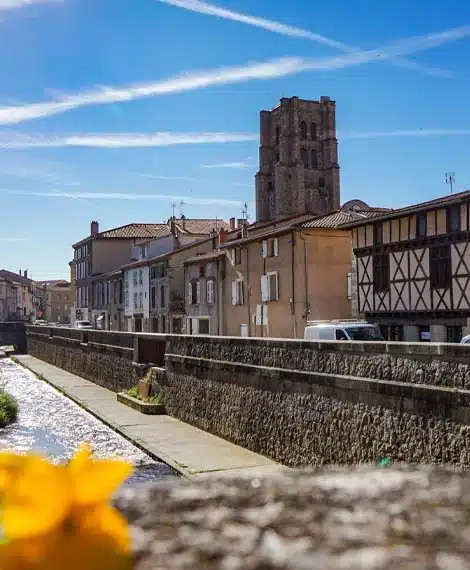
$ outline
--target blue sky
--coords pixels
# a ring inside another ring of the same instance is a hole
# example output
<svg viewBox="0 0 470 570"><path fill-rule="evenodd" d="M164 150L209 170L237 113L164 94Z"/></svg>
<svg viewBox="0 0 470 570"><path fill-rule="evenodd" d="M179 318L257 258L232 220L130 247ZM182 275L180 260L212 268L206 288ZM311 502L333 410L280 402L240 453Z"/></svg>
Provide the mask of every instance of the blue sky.
<svg viewBox="0 0 470 570"><path fill-rule="evenodd" d="M397 1L385 5L371 0L313 2L306 0L279 3L266 0L216 0L216 4L193 0L0 0L0 220L0 266L14 271L27 268L35 279L67 277L72 243L88 235L90 221L97 218L102 229L133 222L161 222L172 214L172 203L184 202L183 211L187 217L238 217L246 200L254 217L254 174L257 168L259 110L274 107L283 95L315 99L327 94L337 102L342 201L358 197L374 205L397 207L446 194L445 171L456 172L455 191L470 188L470 163L467 150L470 142L469 75L470 4L458 0L449 6L436 0Z"/></svg>

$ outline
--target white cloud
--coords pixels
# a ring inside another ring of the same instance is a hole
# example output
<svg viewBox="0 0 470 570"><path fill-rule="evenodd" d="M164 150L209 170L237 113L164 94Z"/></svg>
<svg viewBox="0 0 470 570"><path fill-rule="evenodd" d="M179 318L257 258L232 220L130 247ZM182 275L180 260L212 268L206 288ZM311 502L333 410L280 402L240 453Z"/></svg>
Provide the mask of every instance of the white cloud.
<svg viewBox="0 0 470 570"><path fill-rule="evenodd" d="M29 136L11 134L0 136L0 148L11 149L56 148L65 147L82 147L105 148L112 149L123 148L163 147L192 144L219 144L239 142L254 141L258 139L258 135L249 133L182 133L159 132L155 133L119 133L115 134L95 133L72 135L60 137Z"/></svg>
<svg viewBox="0 0 470 570"><path fill-rule="evenodd" d="M254 168L257 166L245 161L240 161L238 162L215 163L211 164L202 164L200 168L211 169L237 169Z"/></svg>
<svg viewBox="0 0 470 570"><path fill-rule="evenodd" d="M135 84L119 87L103 87L64 96L53 100L21 105L7 106L0 107L0 125L14 124L59 114L81 107L114 103L190 91L218 85L232 84L254 80L263 80L277 78L308 71L324 70L334 70L373 62L390 60L402 55L407 55L432 48L470 35L470 26L464 26L417 37L407 38L372 50L357 52L342 56L320 59L306 59L298 57L282 58L266 62L249 63L243 66L219 68L205 71L187 73L155 82Z"/></svg>
<svg viewBox="0 0 470 570"><path fill-rule="evenodd" d="M252 16L227 9L199 0L156 0L162 3L182 8L186 10L234 21L257 27L286 36L310 40L339 50L346 53L353 54L361 53L362 50L344 43L310 31L271 20L265 18ZM391 58L391 63L403 67L411 69L419 70L431 75L450 75L446 71L436 68L426 68L412 61L408 61L397 56L396 58Z"/></svg>
<svg viewBox="0 0 470 570"><path fill-rule="evenodd" d="M432 136L436 137L449 136L470 136L470 129L422 129L406 130L384 131L358 132L353 132L341 134L338 138L345 139L373 139L389 137L428 137Z"/></svg>
<svg viewBox="0 0 470 570"><path fill-rule="evenodd" d="M178 201L183 200L186 204L201 205L217 205L221 207L228 207L239 206L244 202L241 200L231 200L215 198L198 197L171 195L147 194L126 193L84 192L64 193L59 191L55 192L40 192L31 190L0 189L0 192L5 194L23 196L33 196L55 198L95 200L139 201L143 201L147 200L154 201Z"/></svg>
<svg viewBox="0 0 470 570"><path fill-rule="evenodd" d="M22 8L30 5L39 4L53 4L53 3L57 4L62 2L62 0L0 0L0 11L12 10Z"/></svg>

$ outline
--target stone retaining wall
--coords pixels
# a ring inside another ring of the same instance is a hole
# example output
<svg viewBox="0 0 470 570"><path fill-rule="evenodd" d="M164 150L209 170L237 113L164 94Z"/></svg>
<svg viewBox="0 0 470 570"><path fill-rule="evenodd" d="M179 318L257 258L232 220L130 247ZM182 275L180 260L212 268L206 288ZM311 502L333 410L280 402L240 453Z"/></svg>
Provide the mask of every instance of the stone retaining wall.
<svg viewBox="0 0 470 570"><path fill-rule="evenodd" d="M193 357L167 354L167 375L154 374L154 390L164 395L168 414L289 466L308 466L329 463L346 464L376 461L385 455L395 461L423 463L448 463L470 467L470 392L459 390L335 375L262 367L239 363L203 360Z"/></svg>
<svg viewBox="0 0 470 570"><path fill-rule="evenodd" d="M222 361L247 363L262 366L354 376L377 379L470 389L470 345L425 343L359 342L340 342L330 341L316 342L297 340L261 339L234 337L205 337L168 335L167 340L167 353Z"/></svg>
<svg viewBox="0 0 470 570"><path fill-rule="evenodd" d="M147 372L150 362L139 362L139 338L129 333L116 333L104 331L84 330L30 326L27 331L28 354L40 359L116 392L133 387Z"/></svg>

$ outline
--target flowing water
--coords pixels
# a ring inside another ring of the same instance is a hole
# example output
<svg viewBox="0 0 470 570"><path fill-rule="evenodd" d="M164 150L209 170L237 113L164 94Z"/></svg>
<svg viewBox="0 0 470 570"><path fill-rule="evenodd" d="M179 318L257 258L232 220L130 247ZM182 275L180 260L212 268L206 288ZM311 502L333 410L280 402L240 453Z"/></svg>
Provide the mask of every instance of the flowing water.
<svg viewBox="0 0 470 570"><path fill-rule="evenodd" d="M157 462L44 381L40 380L31 372L16 364L9 359L3 357L0 361L0 384L4 386L8 392L15 396L19 405L19 416L17 422L0 430L0 449L13 450L22 453L33 451L40 453L56 463L66 462L81 444L88 442L97 458L120 458L135 465L135 472L125 485L131 485L178 476L175 472L164 463Z"/></svg>

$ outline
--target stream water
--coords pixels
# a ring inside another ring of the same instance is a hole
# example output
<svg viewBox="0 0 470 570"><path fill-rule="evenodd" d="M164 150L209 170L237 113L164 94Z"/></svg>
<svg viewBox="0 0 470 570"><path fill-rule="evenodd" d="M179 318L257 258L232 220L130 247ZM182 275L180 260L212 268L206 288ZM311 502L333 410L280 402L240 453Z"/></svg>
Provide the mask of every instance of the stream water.
<svg viewBox="0 0 470 570"><path fill-rule="evenodd" d="M6 357L0 360L0 383L7 391L15 396L19 405L19 416L17 422L0 430L0 450L14 450L21 453L32 451L39 452L54 462L61 463L67 461L81 444L88 442L97 458L119 458L132 463L135 467L134 473L125 484L132 485L178 476L170 467L163 463L157 462L44 381L40 380L31 372L16 364Z"/></svg>

